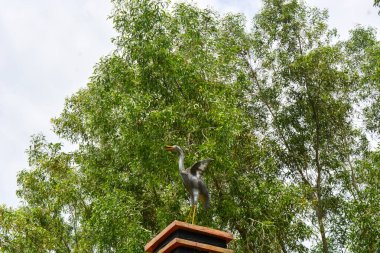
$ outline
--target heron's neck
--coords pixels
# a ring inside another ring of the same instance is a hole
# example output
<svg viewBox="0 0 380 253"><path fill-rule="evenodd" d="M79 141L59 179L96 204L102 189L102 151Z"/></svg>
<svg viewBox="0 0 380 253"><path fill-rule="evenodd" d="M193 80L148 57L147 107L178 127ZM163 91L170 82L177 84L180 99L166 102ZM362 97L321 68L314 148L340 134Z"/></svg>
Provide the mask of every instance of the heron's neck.
<svg viewBox="0 0 380 253"><path fill-rule="evenodd" d="M185 171L184 162L184 157L185 159L184 153L180 148L178 152L179 156L179 171L181 172Z"/></svg>

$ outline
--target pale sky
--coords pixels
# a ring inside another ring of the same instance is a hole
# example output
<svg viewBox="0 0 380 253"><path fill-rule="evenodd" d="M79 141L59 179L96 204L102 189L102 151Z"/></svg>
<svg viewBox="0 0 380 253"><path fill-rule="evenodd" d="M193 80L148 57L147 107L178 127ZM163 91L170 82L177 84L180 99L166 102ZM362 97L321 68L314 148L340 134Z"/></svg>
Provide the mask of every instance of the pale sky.
<svg viewBox="0 0 380 253"><path fill-rule="evenodd" d="M0 204L16 207L19 203L15 193L17 188L16 176L19 171L27 167L27 158L25 152L29 144L31 135L39 133L46 135L49 141L60 141L51 130L50 118L60 115L66 98L85 85L92 72L93 66L98 62L99 58L106 55L112 51L114 47L110 41L116 34L113 30L111 20L107 19L112 8L109 0L0 0L0 159ZM380 32L380 18L377 14L377 9L373 7L373 0L307 0L308 4L328 9L330 14L329 26L337 28L342 38L347 38L349 30L358 24L376 27ZM230 1L226 0L196 0L201 7L211 7L224 13L229 12L244 12L249 20L259 10L261 1L255 0Z"/></svg>

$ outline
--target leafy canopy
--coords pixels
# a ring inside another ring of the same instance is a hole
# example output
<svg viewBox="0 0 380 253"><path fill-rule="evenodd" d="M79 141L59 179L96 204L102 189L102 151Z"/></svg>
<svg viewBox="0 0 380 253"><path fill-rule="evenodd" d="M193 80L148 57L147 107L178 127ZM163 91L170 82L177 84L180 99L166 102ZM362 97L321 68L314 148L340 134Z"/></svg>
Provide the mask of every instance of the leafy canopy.
<svg viewBox="0 0 380 253"><path fill-rule="evenodd" d="M177 169L177 157L162 150L165 144L177 144L185 149L187 164L209 157L214 159L204 177L213 198L210 211L199 209L196 223L232 232L237 237L230 247L237 252L337 252L344 250L355 252L376 252L379 248L379 206L375 200L378 195L378 153L368 149L368 132L379 133L379 60L380 45L372 28L356 27L347 41L338 40L336 31L327 28L327 11L309 7L300 1L264 0L262 9L253 19L252 30L248 31L245 18L242 14L221 15L212 10L198 8L190 4L151 0L114 0L113 21L119 36L113 39L115 50L97 63L87 85L67 99L61 115L52 120L54 130L60 137L77 145L73 152L64 152L60 143L50 143L41 135L33 136L28 152L30 169L19 172L18 180L19 188L18 195L25 203L18 210L0 206L0 250L7 252L143 252L143 245L175 219L184 220L189 210L189 203Z"/></svg>

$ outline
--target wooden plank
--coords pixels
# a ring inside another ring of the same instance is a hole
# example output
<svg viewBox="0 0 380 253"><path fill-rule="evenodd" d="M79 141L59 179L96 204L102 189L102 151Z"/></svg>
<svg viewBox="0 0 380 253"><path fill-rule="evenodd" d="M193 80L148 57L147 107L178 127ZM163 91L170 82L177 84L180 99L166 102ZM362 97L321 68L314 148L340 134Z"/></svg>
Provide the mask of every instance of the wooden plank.
<svg viewBox="0 0 380 253"><path fill-rule="evenodd" d="M155 248L163 241L174 231L175 231L175 222L177 221L175 221L173 222L163 230L148 243L145 245L144 250L147 252L152 253Z"/></svg>
<svg viewBox="0 0 380 253"><path fill-rule="evenodd" d="M191 241L179 238L176 238L159 251L159 253L168 253L179 247L185 247L195 249L202 251L206 251L210 253L233 253L233 251L231 250L215 246Z"/></svg>
<svg viewBox="0 0 380 253"><path fill-rule="evenodd" d="M147 252L152 253L157 247L161 243L171 234L177 230L182 229L196 233L204 234L216 237L222 239L226 241L226 243L230 242L233 238L232 234L222 231L201 226L190 224L183 222L175 220L156 236L148 243L145 245L144 250Z"/></svg>

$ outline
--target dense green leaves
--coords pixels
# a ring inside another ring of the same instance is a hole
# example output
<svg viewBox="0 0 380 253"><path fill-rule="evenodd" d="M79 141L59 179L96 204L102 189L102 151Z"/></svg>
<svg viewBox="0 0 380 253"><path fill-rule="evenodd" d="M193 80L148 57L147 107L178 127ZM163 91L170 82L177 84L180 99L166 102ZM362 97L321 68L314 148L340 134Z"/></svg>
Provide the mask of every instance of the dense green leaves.
<svg viewBox="0 0 380 253"><path fill-rule="evenodd" d="M198 8L186 3L172 4L162 1L114 0L113 20L118 36L114 39L115 51L98 62L86 88L80 90L67 99L61 115L52 120L54 131L62 138L74 143L77 148L70 153L63 152L61 145L47 142L43 136L33 136L28 153L30 168L19 173L19 195L25 203L18 210L0 207L0 250L7 252L142 252L145 243L174 219L185 220L190 207L177 168L177 157L162 150L165 144L177 144L185 149L187 166L197 160L209 157L214 159L204 177L213 198L210 210L199 209L196 223L232 232L237 238L230 246L237 252L339 252L346 249L355 252L375 252L379 247L378 193L377 186L378 153L369 151L367 135L370 131L379 133L379 43L372 29L356 27L348 41L339 41L334 30L327 28L327 12L312 8L299 1L264 0L262 9L253 20L252 30L247 32L245 16L229 14L222 16L211 10Z"/></svg>
<svg viewBox="0 0 380 253"><path fill-rule="evenodd" d="M380 219L379 215L380 209L380 205L378 199L380 195L379 180L380 180L379 163L379 152L374 152L365 159L357 163L358 170L357 182L361 188L358 198L353 199L349 206L348 215L349 218L352 222L349 241L350 247L354 252L374 252L378 251L380 245L379 244L378 238L380 238Z"/></svg>

